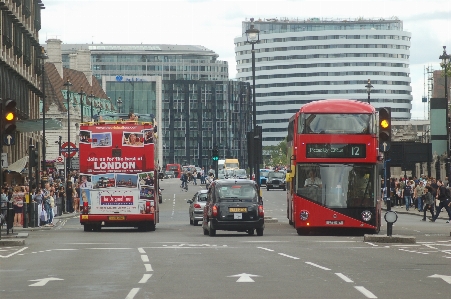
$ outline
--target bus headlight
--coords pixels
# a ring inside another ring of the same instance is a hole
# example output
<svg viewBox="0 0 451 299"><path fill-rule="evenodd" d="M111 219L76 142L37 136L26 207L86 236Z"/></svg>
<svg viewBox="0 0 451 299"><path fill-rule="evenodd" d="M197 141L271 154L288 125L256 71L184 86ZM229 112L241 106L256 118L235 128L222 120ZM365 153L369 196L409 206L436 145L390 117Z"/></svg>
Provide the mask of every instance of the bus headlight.
<svg viewBox="0 0 451 299"><path fill-rule="evenodd" d="M366 210L361 213L361 214L363 221L367 221L366 222L371 220L372 219L372 215L371 211Z"/></svg>
<svg viewBox="0 0 451 299"><path fill-rule="evenodd" d="M300 218L301 220L306 221L309 217L309 212L305 210L302 210L300 213Z"/></svg>

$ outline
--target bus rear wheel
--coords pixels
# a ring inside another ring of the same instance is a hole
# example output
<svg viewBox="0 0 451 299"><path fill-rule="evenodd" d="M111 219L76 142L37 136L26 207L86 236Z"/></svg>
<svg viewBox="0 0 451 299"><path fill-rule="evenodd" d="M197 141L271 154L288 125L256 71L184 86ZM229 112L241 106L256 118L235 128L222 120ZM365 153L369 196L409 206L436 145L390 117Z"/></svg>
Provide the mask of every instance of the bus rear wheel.
<svg viewBox="0 0 451 299"><path fill-rule="evenodd" d="M310 230L308 229L302 228L298 228L297 230L297 234L301 236L304 236L309 234L310 232Z"/></svg>

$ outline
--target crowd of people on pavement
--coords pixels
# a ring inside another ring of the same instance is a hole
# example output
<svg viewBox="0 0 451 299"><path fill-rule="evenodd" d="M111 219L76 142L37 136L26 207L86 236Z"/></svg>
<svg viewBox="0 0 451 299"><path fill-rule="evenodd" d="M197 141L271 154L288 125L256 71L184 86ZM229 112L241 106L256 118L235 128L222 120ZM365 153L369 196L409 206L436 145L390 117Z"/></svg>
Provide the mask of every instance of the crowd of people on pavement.
<svg viewBox="0 0 451 299"><path fill-rule="evenodd" d="M68 174L68 179L66 180L56 172L49 174L43 172L39 183L37 185L33 177L31 183L32 189L30 193L29 188L29 182L27 177L23 185L11 186L4 182L0 197L2 210L1 209L1 220L6 218L7 203L11 203L13 208L14 227L19 227L23 226L24 217L23 216L23 207L27 197L31 193L31 204L35 204L36 208L38 227L44 226L49 227L54 226L54 218L57 214L80 213L80 190L81 178L76 170ZM3 220L2 224L6 223Z"/></svg>
<svg viewBox="0 0 451 299"><path fill-rule="evenodd" d="M448 215L447 223L451 222L451 188L450 183L447 177L443 180L425 176L421 176L420 178L391 178L390 185L390 196L391 206L405 207L406 210L414 209L423 214L422 221L427 221L426 215L428 211L431 214L430 221L435 223L441 212L446 211Z"/></svg>
<svg viewBox="0 0 451 299"><path fill-rule="evenodd" d="M199 172L194 166L193 168L189 168L185 170L181 173L180 179L182 183L180 187L184 190L187 191L188 189L188 185L191 181L194 185L197 185L197 180L199 180L201 184L205 184L209 185L214 179L214 170L210 169L206 172L204 167L200 168Z"/></svg>

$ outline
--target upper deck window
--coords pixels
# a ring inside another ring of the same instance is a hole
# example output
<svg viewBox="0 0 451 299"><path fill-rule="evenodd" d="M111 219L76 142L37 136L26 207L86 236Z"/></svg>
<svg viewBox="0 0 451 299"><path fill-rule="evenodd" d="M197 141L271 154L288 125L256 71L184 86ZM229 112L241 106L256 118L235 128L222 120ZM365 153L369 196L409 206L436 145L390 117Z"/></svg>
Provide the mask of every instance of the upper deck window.
<svg viewBox="0 0 451 299"><path fill-rule="evenodd" d="M371 114L304 114L299 117L301 118L298 123L298 133L303 134L368 134L373 133L372 119Z"/></svg>

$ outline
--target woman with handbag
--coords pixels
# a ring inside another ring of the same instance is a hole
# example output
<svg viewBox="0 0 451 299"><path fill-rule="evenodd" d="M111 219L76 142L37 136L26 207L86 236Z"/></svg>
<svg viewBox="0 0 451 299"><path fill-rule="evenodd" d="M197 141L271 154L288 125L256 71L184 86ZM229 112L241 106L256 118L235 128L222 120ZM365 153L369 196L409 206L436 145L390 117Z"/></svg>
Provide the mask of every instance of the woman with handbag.
<svg viewBox="0 0 451 299"><path fill-rule="evenodd" d="M22 225L22 221L23 205L25 196L24 192L21 192L21 188L18 186L16 186L12 195L12 199L14 212L15 213L14 218L14 226L20 226Z"/></svg>

